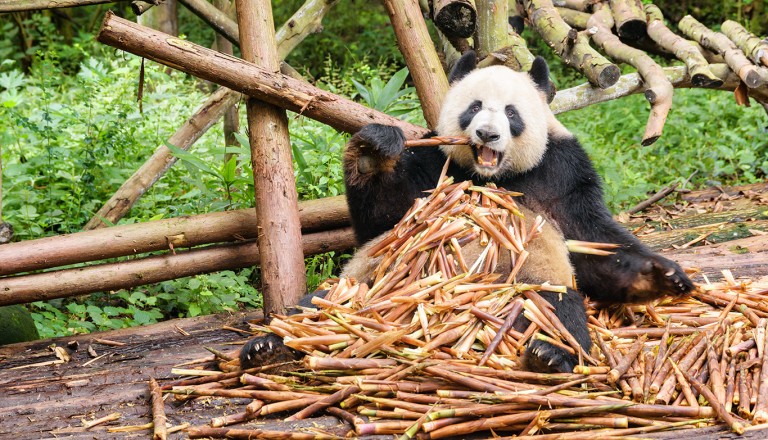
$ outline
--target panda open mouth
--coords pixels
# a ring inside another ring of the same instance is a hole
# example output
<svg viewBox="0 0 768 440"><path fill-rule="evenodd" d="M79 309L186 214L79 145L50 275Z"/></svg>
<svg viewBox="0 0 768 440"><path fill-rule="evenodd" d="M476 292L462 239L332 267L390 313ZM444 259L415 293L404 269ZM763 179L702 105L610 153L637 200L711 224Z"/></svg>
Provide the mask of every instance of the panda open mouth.
<svg viewBox="0 0 768 440"><path fill-rule="evenodd" d="M500 163L503 156L503 153L494 150L490 148L483 145L472 145L474 146L473 150L476 162L480 167L490 168L494 168Z"/></svg>

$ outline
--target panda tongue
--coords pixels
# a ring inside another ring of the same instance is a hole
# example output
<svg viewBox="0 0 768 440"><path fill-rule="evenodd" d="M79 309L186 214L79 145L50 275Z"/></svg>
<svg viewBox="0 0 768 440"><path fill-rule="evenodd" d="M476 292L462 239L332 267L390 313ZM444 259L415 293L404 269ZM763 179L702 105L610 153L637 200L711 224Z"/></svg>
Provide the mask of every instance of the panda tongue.
<svg viewBox="0 0 768 440"><path fill-rule="evenodd" d="M497 153L493 150L483 146L479 146L478 162L483 166L497 166Z"/></svg>

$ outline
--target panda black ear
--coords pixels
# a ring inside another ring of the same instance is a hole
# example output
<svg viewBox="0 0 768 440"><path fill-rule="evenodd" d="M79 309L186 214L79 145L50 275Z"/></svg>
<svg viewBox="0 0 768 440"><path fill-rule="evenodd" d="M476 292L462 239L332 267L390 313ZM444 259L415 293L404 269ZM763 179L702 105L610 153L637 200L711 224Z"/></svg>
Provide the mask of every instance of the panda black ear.
<svg viewBox="0 0 768 440"><path fill-rule="evenodd" d="M549 69L546 60L540 56L537 56L534 60L531 68L529 74L538 88L543 91L546 92L549 87Z"/></svg>
<svg viewBox="0 0 768 440"><path fill-rule="evenodd" d="M449 83L452 84L461 79L474 70L477 64L477 57L475 51L469 50L461 56L453 68L449 76Z"/></svg>
<svg viewBox="0 0 768 440"><path fill-rule="evenodd" d="M547 95L547 101L551 102L554 97L556 91L553 83L550 81L548 64L544 58L537 56L533 62L529 74L538 88Z"/></svg>

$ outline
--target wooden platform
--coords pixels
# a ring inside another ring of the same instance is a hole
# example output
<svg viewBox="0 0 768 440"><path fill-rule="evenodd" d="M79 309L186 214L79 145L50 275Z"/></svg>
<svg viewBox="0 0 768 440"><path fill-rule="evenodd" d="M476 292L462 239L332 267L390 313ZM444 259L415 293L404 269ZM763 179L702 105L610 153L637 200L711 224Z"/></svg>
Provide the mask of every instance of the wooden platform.
<svg viewBox="0 0 768 440"><path fill-rule="evenodd" d="M146 424L150 422L147 381L150 376L160 380L172 379L171 369L187 362L212 357L205 347L231 352L247 337L243 334L221 328L226 325L246 330L245 320L260 316L255 312L250 314L221 315L175 320L148 326L73 337L58 338L0 347L0 438L27 439L68 439L147 438L150 430L119 434L106 432L109 427ZM672 232L658 231L647 233L643 238L683 265L700 269L693 279L698 282L720 278L722 269L730 269L736 278L768 279L768 235L760 235L768 214L768 205L761 200L766 185L762 185L757 197L743 196L724 201L722 192L713 192L712 200L700 199L666 219L654 220L654 213L646 218L632 219L632 226L643 227L644 223L694 224ZM202 425L217 417L234 412L231 399L205 398L180 404L167 402L169 423L176 425L187 423ZM343 436L350 429L333 417L320 417L289 425L278 420L267 422L269 430L295 431L310 426ZM705 440L737 437L720 428L707 428L649 435L643 437ZM728 240L729 232L715 240L717 244L695 245L682 249L673 249L714 228L716 232L733 228L750 232L751 237ZM70 349L72 358L69 362L52 365L56 358L50 348L52 344ZM81 423L111 414L120 413L120 419L86 430ZM748 431L744 438L768 438L768 431ZM705 226L695 220L708 217L719 219ZM105 345L96 339L120 342L121 346ZM713 214L703 214L698 211L712 205ZM169 438L187 438L185 433L174 433ZM98 358L88 353L89 344ZM702 192L688 196L700 197Z"/></svg>

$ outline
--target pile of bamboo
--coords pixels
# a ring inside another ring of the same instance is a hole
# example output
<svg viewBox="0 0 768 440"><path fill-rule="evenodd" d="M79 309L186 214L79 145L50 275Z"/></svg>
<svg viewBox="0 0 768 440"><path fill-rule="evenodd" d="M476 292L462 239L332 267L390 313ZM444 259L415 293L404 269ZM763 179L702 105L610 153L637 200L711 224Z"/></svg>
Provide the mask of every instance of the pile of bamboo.
<svg viewBox="0 0 768 440"><path fill-rule="evenodd" d="M273 366L165 384L162 389L183 399L192 396L217 396L253 399L242 412L212 420L211 427L190 428L190 437L337 438L325 432L280 433L254 429L231 429L226 426L280 413L293 421L326 412L349 422L356 436L397 433L403 438L445 438L477 433L541 438L609 438L723 422L740 434L750 425L768 422L768 359L765 335L768 285L739 283L728 272L720 283L706 283L691 297L658 301L654 304L590 310L589 323L595 344L592 353L584 353L537 291L566 291L561 286L532 286L513 282L526 257L526 245L540 233L541 218L526 224L508 191L443 180L436 190L416 204L390 234L370 251L381 260L370 287L351 279L334 280L325 299L314 298L317 307L292 316L276 316L265 329L281 336L287 345L308 355L278 374ZM572 374L548 374L520 371L518 357L532 338L543 339L580 355L583 362ZM520 333L511 326L521 313L532 323ZM509 255L508 276L499 276L497 264Z"/></svg>

